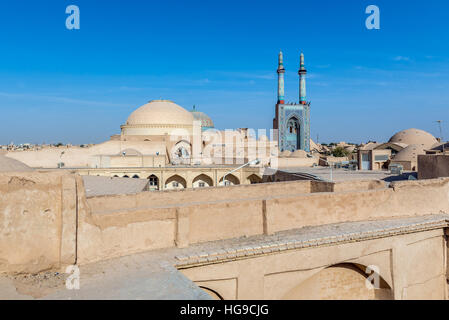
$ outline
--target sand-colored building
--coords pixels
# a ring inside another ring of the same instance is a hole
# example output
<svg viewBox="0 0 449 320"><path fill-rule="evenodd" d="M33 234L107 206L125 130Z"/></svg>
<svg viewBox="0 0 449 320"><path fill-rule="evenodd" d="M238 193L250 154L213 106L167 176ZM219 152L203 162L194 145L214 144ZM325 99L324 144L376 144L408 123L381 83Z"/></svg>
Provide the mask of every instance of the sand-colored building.
<svg viewBox="0 0 449 320"><path fill-rule="evenodd" d="M394 134L387 143L370 143L358 149L358 157L359 169L364 170L377 170L388 169L390 165L395 164L402 165L405 171L418 171L418 155L426 154L426 149L431 149L439 144L439 142L434 136L427 132L419 129L407 129Z"/></svg>

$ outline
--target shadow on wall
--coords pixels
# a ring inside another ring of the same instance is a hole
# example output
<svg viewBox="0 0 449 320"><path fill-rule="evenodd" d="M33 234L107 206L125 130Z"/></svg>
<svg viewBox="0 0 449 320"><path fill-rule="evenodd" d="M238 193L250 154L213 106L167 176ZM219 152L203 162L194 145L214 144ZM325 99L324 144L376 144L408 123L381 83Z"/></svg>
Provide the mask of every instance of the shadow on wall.
<svg viewBox="0 0 449 320"><path fill-rule="evenodd" d="M289 291L286 295L282 297L282 300L389 300L393 299L393 294L391 289L382 277L376 274L377 279L379 279L379 288L372 290L367 285L367 274L365 273L366 267L360 265L343 263L326 268L299 284Z"/></svg>

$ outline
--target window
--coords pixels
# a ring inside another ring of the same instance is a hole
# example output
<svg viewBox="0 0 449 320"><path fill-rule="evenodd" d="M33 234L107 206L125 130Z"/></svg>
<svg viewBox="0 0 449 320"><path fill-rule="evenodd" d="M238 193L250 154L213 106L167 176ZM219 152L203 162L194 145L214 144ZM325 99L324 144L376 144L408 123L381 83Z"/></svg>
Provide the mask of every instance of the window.
<svg viewBox="0 0 449 320"><path fill-rule="evenodd" d="M149 185L152 186L158 186L158 178L155 176L150 176L149 181Z"/></svg>
<svg viewBox="0 0 449 320"><path fill-rule="evenodd" d="M199 182L199 187L203 188L204 186L205 188L205 183L203 182Z"/></svg>
<svg viewBox="0 0 449 320"><path fill-rule="evenodd" d="M179 183L175 181L172 183L173 188L174 187L178 187L179 185Z"/></svg>
<svg viewBox="0 0 449 320"><path fill-rule="evenodd" d="M389 156L387 155L375 155L375 161L385 161L389 160Z"/></svg>

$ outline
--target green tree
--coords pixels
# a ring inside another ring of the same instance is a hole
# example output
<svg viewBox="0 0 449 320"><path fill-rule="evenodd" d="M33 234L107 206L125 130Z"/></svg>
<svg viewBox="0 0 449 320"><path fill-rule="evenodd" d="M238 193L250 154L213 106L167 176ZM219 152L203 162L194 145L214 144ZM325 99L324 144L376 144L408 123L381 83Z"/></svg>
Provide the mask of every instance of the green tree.
<svg viewBox="0 0 449 320"><path fill-rule="evenodd" d="M349 156L350 152L346 150L342 147L340 146L338 146L332 150L332 155L335 157L345 157Z"/></svg>

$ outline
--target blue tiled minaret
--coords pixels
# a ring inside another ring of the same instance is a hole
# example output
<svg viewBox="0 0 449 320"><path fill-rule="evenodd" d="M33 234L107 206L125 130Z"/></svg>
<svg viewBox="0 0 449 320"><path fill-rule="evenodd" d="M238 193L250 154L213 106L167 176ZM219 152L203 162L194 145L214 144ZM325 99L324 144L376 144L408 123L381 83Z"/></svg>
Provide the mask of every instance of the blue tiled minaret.
<svg viewBox="0 0 449 320"><path fill-rule="evenodd" d="M278 145L281 152L286 150L293 151L300 149L310 152L310 102L306 102L306 76L307 72L305 68L304 57L303 53L300 54L299 81L299 103L285 103L284 90L284 76L285 70L283 64L283 55L280 51L279 56L277 74L278 72L278 91L275 115L273 122L273 129L277 130L278 140Z"/></svg>
<svg viewBox="0 0 449 320"><path fill-rule="evenodd" d="M277 69L278 77L278 104L283 104L284 102L284 76L285 70L283 64L283 55L282 51L280 51L278 59L278 71Z"/></svg>

